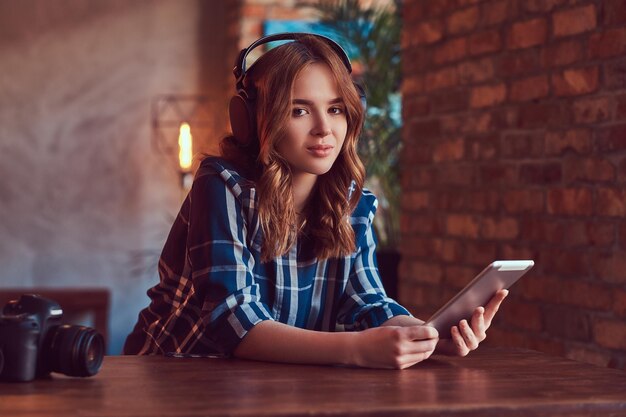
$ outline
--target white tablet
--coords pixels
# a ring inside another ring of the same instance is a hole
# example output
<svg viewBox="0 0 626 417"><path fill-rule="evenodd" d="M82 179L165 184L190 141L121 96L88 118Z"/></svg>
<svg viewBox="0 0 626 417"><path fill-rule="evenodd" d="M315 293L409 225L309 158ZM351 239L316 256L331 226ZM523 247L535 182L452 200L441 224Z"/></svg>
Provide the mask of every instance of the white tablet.
<svg viewBox="0 0 626 417"><path fill-rule="evenodd" d="M534 260L510 260L504 261L500 260L494 262L488 266L448 302L427 320L426 324L436 328L440 338L451 338L451 327L458 324L462 319L470 319L475 309L480 306L484 306L499 289L507 289L529 270L534 266Z"/></svg>

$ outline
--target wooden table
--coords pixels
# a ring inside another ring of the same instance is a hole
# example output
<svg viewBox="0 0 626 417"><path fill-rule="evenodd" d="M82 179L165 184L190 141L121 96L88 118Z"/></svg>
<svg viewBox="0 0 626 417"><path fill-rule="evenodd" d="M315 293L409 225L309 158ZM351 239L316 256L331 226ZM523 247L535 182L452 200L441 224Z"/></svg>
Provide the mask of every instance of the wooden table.
<svg viewBox="0 0 626 417"><path fill-rule="evenodd" d="M30 383L0 383L0 416L275 416L300 415L361 416L626 416L626 372L578 363L528 350L482 348L465 358L436 357L404 371L273 364L239 360L107 356L99 374L88 379L70 378L58 375L48 380L37 380Z"/></svg>

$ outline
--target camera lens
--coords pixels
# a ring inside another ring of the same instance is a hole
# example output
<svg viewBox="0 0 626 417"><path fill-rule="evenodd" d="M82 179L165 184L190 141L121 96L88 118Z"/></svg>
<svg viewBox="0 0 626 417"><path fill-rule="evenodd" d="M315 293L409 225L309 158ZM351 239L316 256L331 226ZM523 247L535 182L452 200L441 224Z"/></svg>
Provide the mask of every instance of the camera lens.
<svg viewBox="0 0 626 417"><path fill-rule="evenodd" d="M62 325L50 329L54 334L49 338L50 342L49 346L44 347L48 351L44 356L48 361L48 370L61 373L71 376L82 376L82 377L95 375L99 370L101 366L104 354L104 342L103 338L95 329L82 326L70 325Z"/></svg>

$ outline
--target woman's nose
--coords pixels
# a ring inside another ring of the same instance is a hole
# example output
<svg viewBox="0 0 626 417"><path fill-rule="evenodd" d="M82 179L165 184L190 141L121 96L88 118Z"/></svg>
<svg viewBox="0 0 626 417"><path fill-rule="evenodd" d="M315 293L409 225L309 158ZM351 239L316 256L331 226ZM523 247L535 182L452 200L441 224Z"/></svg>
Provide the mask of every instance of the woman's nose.
<svg viewBox="0 0 626 417"><path fill-rule="evenodd" d="M328 115L322 114L316 118L315 125L312 132L314 136L324 137L330 135L332 132L328 118Z"/></svg>

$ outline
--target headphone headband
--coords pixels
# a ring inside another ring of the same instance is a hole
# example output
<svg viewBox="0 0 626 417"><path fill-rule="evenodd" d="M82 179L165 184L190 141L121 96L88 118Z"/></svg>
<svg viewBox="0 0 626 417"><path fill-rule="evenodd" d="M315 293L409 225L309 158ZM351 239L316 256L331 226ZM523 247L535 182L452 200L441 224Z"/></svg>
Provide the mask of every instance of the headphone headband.
<svg viewBox="0 0 626 417"><path fill-rule="evenodd" d="M259 46L264 44L277 41L290 40L296 41L305 36L313 36L326 42L338 55L346 67L350 74L352 71L352 66L345 50L336 42L330 38L323 35L309 33L295 32L287 32L285 33L279 33L261 37L246 48L242 49L238 55L233 69L233 73L236 78L236 86L237 90L243 89L243 85L242 83L247 71L246 64L246 58L250 52Z"/></svg>

